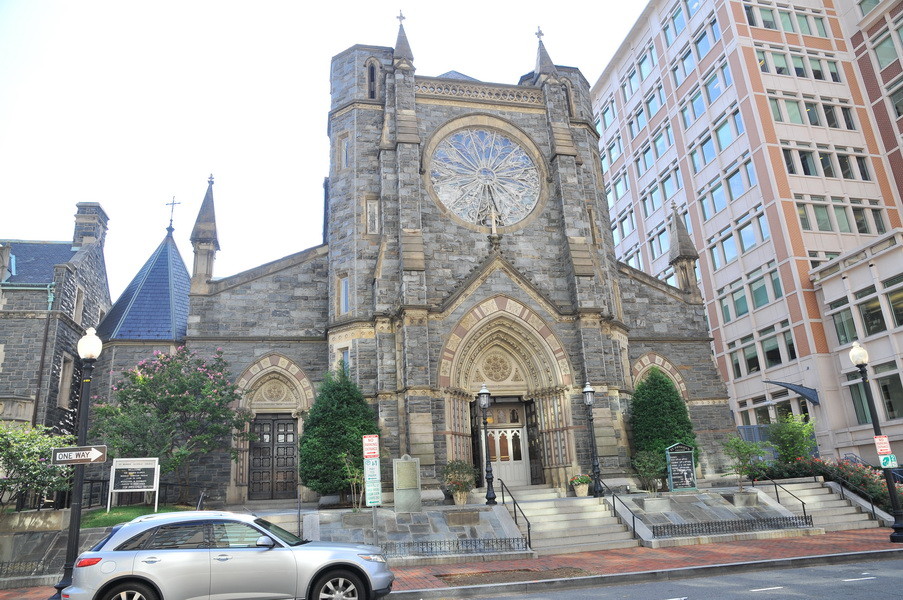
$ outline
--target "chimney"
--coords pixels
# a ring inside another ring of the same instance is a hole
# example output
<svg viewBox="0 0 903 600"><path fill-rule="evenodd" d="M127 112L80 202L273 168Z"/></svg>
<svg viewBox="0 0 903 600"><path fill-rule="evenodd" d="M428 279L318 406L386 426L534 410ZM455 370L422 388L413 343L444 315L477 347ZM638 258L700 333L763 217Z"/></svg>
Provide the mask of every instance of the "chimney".
<svg viewBox="0 0 903 600"><path fill-rule="evenodd" d="M77 204L77 212L75 216L75 226L73 238L73 247L78 248L99 240L103 244L109 218L98 202L83 202Z"/></svg>

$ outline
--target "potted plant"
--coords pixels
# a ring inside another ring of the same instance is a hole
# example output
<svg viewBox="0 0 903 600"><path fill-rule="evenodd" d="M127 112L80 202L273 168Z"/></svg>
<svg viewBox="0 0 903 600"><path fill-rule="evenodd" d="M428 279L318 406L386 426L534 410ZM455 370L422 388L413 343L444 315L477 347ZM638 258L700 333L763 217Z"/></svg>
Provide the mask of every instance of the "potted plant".
<svg viewBox="0 0 903 600"><path fill-rule="evenodd" d="M588 495L589 484L593 481L589 475L580 473L570 478L569 482L573 488L576 496L579 497L584 497Z"/></svg>
<svg viewBox="0 0 903 600"><path fill-rule="evenodd" d="M474 466L468 462L461 460L454 460L447 463L442 469L442 477L444 489L453 496L455 505L462 505L467 503L468 497L471 490L475 488L476 471Z"/></svg>
<svg viewBox="0 0 903 600"><path fill-rule="evenodd" d="M738 492L731 497L735 505L748 505L756 503L757 496L756 492L744 493L743 478L748 478L755 472L757 465L762 459L762 455L767 452L770 444L763 442L753 442L744 440L737 436L733 436L723 443L724 453L730 460L728 466L729 470L723 476L738 475Z"/></svg>

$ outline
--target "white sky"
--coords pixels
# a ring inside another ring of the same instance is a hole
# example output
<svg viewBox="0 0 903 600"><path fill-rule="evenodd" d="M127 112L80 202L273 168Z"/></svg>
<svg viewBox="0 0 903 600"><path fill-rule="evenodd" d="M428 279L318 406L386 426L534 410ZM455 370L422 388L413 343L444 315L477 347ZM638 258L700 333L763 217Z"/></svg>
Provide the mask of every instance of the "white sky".
<svg viewBox="0 0 903 600"><path fill-rule="evenodd" d="M328 174L329 67L331 57L354 44L395 46L400 7L418 75L434 76L454 69L482 81L514 84L534 67L537 43L536 28L541 25L546 46L555 64L579 67L592 85L647 3L643 0L579 0L568 2L495 0L439 2L253 0L155 0L0 0L0 239L71 240L76 202L98 201L110 217L106 254L112 299L116 299L165 234L170 209L166 205L175 195L175 237L189 271L193 254L188 239L211 173L215 176L214 194L220 245L214 275L221 278L321 243L323 180Z"/></svg>

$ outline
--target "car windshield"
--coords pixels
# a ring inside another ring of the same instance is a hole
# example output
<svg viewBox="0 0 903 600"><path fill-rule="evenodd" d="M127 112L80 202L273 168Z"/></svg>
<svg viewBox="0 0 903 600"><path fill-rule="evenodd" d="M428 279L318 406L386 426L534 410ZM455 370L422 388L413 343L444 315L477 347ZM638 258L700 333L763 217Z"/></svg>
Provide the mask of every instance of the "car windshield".
<svg viewBox="0 0 903 600"><path fill-rule="evenodd" d="M296 546L308 543L310 541L298 537L282 528L263 519L257 519L253 522L259 526L265 529L272 535L290 546Z"/></svg>

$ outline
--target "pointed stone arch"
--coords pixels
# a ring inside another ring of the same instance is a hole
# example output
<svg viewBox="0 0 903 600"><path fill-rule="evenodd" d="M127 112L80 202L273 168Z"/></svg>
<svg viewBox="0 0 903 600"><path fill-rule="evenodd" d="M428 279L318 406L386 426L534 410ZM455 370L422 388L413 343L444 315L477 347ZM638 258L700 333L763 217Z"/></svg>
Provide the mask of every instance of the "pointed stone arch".
<svg viewBox="0 0 903 600"><path fill-rule="evenodd" d="M536 311L514 299L501 294L480 302L464 314L448 335L440 355L439 384L445 391L448 459L470 457L469 444L473 434L471 402L480 385L487 383L494 397L520 397L535 416L532 434L541 449L536 459L541 466L541 474L537 478L557 487L566 487L567 473L575 455L570 396L574 392L572 370L565 348L552 329Z"/></svg>
<svg viewBox="0 0 903 600"><path fill-rule="evenodd" d="M657 368L668 377L670 378L686 403L690 400L686 383L678 369L673 363L663 356L655 352L647 352L634 362L632 366L633 381L636 386L651 368Z"/></svg>

